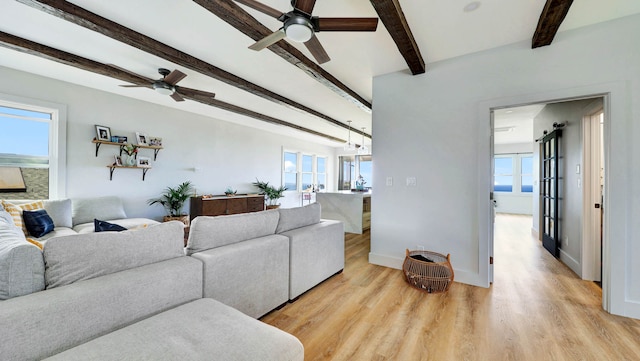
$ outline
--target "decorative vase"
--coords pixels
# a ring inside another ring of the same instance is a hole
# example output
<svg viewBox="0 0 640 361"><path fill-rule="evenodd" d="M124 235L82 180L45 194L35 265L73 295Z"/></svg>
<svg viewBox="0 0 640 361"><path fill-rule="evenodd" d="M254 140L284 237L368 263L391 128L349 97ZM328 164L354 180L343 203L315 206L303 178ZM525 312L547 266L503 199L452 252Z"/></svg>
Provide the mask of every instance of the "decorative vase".
<svg viewBox="0 0 640 361"><path fill-rule="evenodd" d="M134 156L133 155L129 155L127 158L126 163L125 161L126 166L128 166L132 167L136 165L136 160Z"/></svg>

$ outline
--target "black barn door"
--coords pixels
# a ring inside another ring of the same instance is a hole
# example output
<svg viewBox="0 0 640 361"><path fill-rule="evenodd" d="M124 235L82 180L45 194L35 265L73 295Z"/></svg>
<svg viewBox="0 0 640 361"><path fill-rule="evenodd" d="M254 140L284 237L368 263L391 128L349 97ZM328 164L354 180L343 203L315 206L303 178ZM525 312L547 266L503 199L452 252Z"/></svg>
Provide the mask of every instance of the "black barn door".
<svg viewBox="0 0 640 361"><path fill-rule="evenodd" d="M542 240L544 248L557 258L559 257L559 242L560 238L559 225L559 201L560 197L559 192L560 187L559 182L561 179L559 175L560 146L559 142L562 131L561 129L556 129L542 138L541 146L541 188L541 199L542 223L543 235Z"/></svg>

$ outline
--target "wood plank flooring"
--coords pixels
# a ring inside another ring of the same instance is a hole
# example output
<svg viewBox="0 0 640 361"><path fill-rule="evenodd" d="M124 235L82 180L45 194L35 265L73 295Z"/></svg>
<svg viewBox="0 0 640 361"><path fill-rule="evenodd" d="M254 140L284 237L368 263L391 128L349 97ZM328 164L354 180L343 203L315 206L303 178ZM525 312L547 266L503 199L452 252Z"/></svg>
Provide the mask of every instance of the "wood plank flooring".
<svg viewBox="0 0 640 361"><path fill-rule="evenodd" d="M580 280L572 271L548 254L530 234L531 216L499 215L496 220L495 283L488 289L454 283L447 294L428 294L410 287L405 283L401 271L368 264L369 234L346 236L346 266L344 272L326 281L300 297L297 301L267 315L262 320L298 337L305 347L305 360L421 360L640 360L640 321L611 315L601 309L601 289L592 282Z"/></svg>

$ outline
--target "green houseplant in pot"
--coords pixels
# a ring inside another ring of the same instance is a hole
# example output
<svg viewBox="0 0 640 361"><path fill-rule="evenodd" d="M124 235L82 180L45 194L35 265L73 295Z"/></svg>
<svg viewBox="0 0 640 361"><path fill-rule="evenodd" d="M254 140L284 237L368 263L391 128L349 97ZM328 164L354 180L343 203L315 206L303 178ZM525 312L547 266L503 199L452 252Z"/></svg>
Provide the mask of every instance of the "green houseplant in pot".
<svg viewBox="0 0 640 361"><path fill-rule="evenodd" d="M252 183L260 190L260 194L265 195L266 209L275 209L281 205L277 203L280 198L284 197L284 192L288 189L283 186L276 188L272 186L267 182L263 182L256 179L256 182Z"/></svg>
<svg viewBox="0 0 640 361"><path fill-rule="evenodd" d="M147 200L149 205L160 204L167 210L168 215L163 218L164 222L172 220L176 220L180 221L186 225L189 225L189 216L183 213L182 210L184 206L184 202L189 199L193 191L192 185L190 181L187 181L175 187L167 187L161 197Z"/></svg>

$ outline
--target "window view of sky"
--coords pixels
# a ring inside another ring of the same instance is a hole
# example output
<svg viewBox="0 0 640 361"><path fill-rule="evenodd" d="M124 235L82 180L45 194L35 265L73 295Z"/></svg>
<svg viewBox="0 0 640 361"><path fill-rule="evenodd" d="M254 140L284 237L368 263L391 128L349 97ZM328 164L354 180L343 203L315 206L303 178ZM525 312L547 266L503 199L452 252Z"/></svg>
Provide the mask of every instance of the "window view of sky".
<svg viewBox="0 0 640 361"><path fill-rule="evenodd" d="M51 114L4 107L0 107L0 154L13 154L35 156L48 156L49 140L49 121L51 118Z"/></svg>

